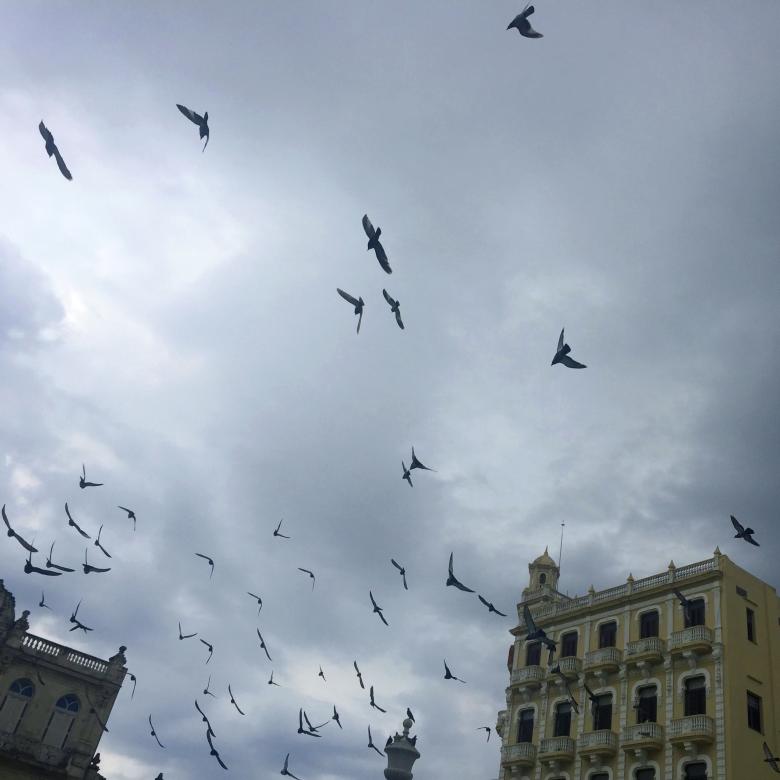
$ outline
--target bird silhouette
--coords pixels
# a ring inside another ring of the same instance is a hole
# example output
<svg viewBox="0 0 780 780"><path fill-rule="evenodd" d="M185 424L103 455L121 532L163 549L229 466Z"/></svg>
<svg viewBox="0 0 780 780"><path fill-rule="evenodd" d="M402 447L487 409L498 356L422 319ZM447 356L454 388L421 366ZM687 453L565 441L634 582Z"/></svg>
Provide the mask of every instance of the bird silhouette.
<svg viewBox="0 0 780 780"><path fill-rule="evenodd" d="M67 501L65 504L65 511L68 518L68 525L75 528L78 533L83 537L89 539L92 537L84 531L73 519L69 509Z"/></svg>
<svg viewBox="0 0 780 780"><path fill-rule="evenodd" d="M376 752L381 756L383 756L383 752L376 748L373 742L371 733L370 724L368 727L368 743L367 747L374 750Z"/></svg>
<svg viewBox="0 0 780 780"><path fill-rule="evenodd" d="M151 730L150 735L156 739L158 745L162 748L166 748L160 741L157 735L154 727L152 722L151 713L148 718L149 723Z"/></svg>
<svg viewBox="0 0 780 780"><path fill-rule="evenodd" d="M401 317L400 308L400 302L392 298L384 288L383 291L383 295L385 299L390 306L391 312L395 314L396 321L400 329L404 329L404 325Z"/></svg>
<svg viewBox="0 0 780 780"><path fill-rule="evenodd" d="M334 704L333 711L333 715L331 719L335 721L341 730L343 727L340 721L340 717L336 709L336 708Z"/></svg>
<svg viewBox="0 0 780 780"><path fill-rule="evenodd" d="M3 504L1 512L2 518L7 528L7 533L8 537L15 538L24 549L31 553L37 553L38 551L33 545L29 543L11 527L11 526L6 513L5 504Z"/></svg>
<svg viewBox="0 0 780 780"><path fill-rule="evenodd" d="M764 741L762 746L765 758L764 757L764 762L768 763L776 773L780 774L780 757L774 756L767 743Z"/></svg>
<svg viewBox="0 0 780 780"><path fill-rule="evenodd" d="M359 334L365 304L362 298L357 299L339 288L337 288L337 293L354 307L354 314L358 315L357 332Z"/></svg>
<svg viewBox="0 0 780 780"><path fill-rule="evenodd" d="M693 614L692 609L693 605L691 601L684 596L679 590L675 589L673 591L682 606L686 624L690 624L692 621L692 616Z"/></svg>
<svg viewBox="0 0 780 780"><path fill-rule="evenodd" d="M112 557L105 548L104 548L100 542L100 538L102 530L103 525L101 524L98 535L97 539L94 541L94 545L98 547L106 556L110 558Z"/></svg>
<svg viewBox="0 0 780 780"><path fill-rule="evenodd" d="M324 726L328 724L331 719L329 719L323 723L317 726L313 726L309 719L305 710L303 712L303 717L307 725L308 729L312 732L316 732Z"/></svg>
<svg viewBox="0 0 780 780"><path fill-rule="evenodd" d="M38 125L39 131L45 142L45 149L49 157L54 156L58 167L63 176L68 180L72 180L72 175L66 165L54 141L53 135L44 124L42 119Z"/></svg>
<svg viewBox="0 0 780 780"><path fill-rule="evenodd" d="M46 565L47 568L54 568L60 571L65 572L74 572L74 569L58 565L52 562L51 557L53 549L55 542L53 542L50 549L50 552L47 558Z"/></svg>
<svg viewBox="0 0 780 780"><path fill-rule="evenodd" d="M108 568L104 568L96 567L89 565L87 559L88 551L89 550L85 549L85 561L82 565L83 570L84 574L88 574L93 572L98 573L103 573L108 572L112 569Z"/></svg>
<svg viewBox="0 0 780 780"><path fill-rule="evenodd" d="M180 621L178 622L179 636L180 637L178 637L180 641L185 639L190 638L197 636L197 632L189 634L184 634L182 633L182 629Z"/></svg>
<svg viewBox="0 0 780 780"><path fill-rule="evenodd" d="M527 5L525 9L513 19L507 28L507 30L514 28L524 37L531 38L540 38L544 36L533 29L527 18L535 12L533 5Z"/></svg>
<svg viewBox="0 0 780 780"><path fill-rule="evenodd" d="M211 736L208 729L206 733L206 738L210 748L210 755L214 756L220 765L224 770L228 770L228 768L221 758L219 752L215 748L211 740Z"/></svg>
<svg viewBox="0 0 780 780"><path fill-rule="evenodd" d="M362 675L359 669L356 660L355 662L354 660L353 665L355 669L357 678L358 678L360 685L361 689L366 689L362 678Z"/></svg>
<svg viewBox="0 0 780 780"><path fill-rule="evenodd" d="M58 571L50 571L46 569L42 569L32 564L32 552L29 552L24 567L24 571L26 574L37 573L46 576L61 576L62 572Z"/></svg>
<svg viewBox="0 0 780 780"><path fill-rule="evenodd" d="M240 708L235 700L233 695L232 692L230 684L228 686L231 704L233 704L236 709L241 715L245 715L245 714Z"/></svg>
<svg viewBox="0 0 780 780"><path fill-rule="evenodd" d="M386 273L391 274L392 270L389 264L386 252L382 244L379 239L382 233L381 228L374 229L373 225L367 215L364 215L362 219L363 228L366 234L369 239L367 247L367 251L374 250L379 264Z"/></svg>
<svg viewBox="0 0 780 780"><path fill-rule="evenodd" d="M426 466L417 458L413 446L412 448L412 458L410 466L410 470L417 468L418 469L427 470L435 472L435 470Z"/></svg>
<svg viewBox="0 0 780 780"><path fill-rule="evenodd" d="M210 580L213 576L214 568L214 563L213 559L208 556L204 554L199 553L195 553L196 556L202 558L206 560L210 566Z"/></svg>
<svg viewBox="0 0 780 780"><path fill-rule="evenodd" d="M195 707L197 711L201 714L202 721L207 724L207 733L209 733L216 738L216 734L215 734L207 717L198 704L197 700L195 700Z"/></svg>
<svg viewBox="0 0 780 780"><path fill-rule="evenodd" d="M181 113L199 127L199 136L202 140L205 136L206 140L202 150L204 152L209 140L210 134L210 130L208 126L208 112L204 112L203 116L200 115L186 107L180 104L176 104Z"/></svg>
<svg viewBox="0 0 780 780"><path fill-rule="evenodd" d="M391 558L391 562L394 567L397 568L402 577L404 589L408 590L407 582L405 575L405 568L401 566L398 562Z"/></svg>
<svg viewBox="0 0 780 780"><path fill-rule="evenodd" d="M409 483L410 487L414 487L411 479L411 474L410 469L407 469L405 464L402 459L402 469L403 471L402 475L402 479L405 479Z"/></svg>
<svg viewBox="0 0 780 780"><path fill-rule="evenodd" d="M496 609L492 603L487 601L480 595L478 595L478 599L487 607L489 612L494 613L500 616L504 617L508 616L506 614L501 612Z"/></svg>
<svg viewBox="0 0 780 780"><path fill-rule="evenodd" d="M407 706L407 718L410 719L413 723L416 722L413 714L411 710Z"/></svg>
<svg viewBox="0 0 780 780"><path fill-rule="evenodd" d="M452 551L449 558L448 573L448 577L446 583L447 586L453 586L465 592L474 593L475 591L465 586L454 576L453 567L453 555Z"/></svg>
<svg viewBox="0 0 780 780"><path fill-rule="evenodd" d="M276 685L277 687L281 687L278 683L274 681L273 676L273 671L272 669L270 678L267 684L272 685Z"/></svg>
<svg viewBox="0 0 780 780"><path fill-rule="evenodd" d="M567 675L561 671L559 663L550 669L550 673L558 675L562 680L567 692L571 706L578 715L579 713L579 707L575 697L574 696L569 685L570 681Z"/></svg>
<svg viewBox="0 0 780 780"><path fill-rule="evenodd" d="M273 533L274 536L286 539L290 539L291 537L285 535L279 532L279 528L280 529L283 522L282 518Z"/></svg>
<svg viewBox="0 0 780 780"><path fill-rule="evenodd" d="M319 666L319 670L318 675L319 676L324 680L322 681L326 681L326 678L323 671L321 666Z"/></svg>
<svg viewBox="0 0 780 780"><path fill-rule="evenodd" d="M571 349L569 345L564 343L564 330L563 328L560 334L556 353L551 363L553 365L560 363L572 369L579 369L586 368L586 365L580 363L569 356Z"/></svg>
<svg viewBox="0 0 780 780"><path fill-rule="evenodd" d="M41 599L39 603L39 607L43 608L47 608L51 610L51 607L47 604L45 602L45 598L44 593L42 590Z"/></svg>
<svg viewBox="0 0 780 780"><path fill-rule="evenodd" d="M75 624L68 631L74 631L78 629L83 630L85 634L89 631L93 630L92 628L88 627L79 621L77 618L78 611L80 607L81 599L72 613L70 617L69 622Z"/></svg>
<svg viewBox="0 0 780 780"><path fill-rule="evenodd" d="M487 733L487 737L486 742L490 742L489 741L491 734L491 728L486 726L482 726L484 727L479 727L475 730L485 730Z"/></svg>
<svg viewBox="0 0 780 780"><path fill-rule="evenodd" d="M285 758L283 767L280 773L281 775L290 777L294 780L302 780L297 777L288 770L288 766L289 758L290 754L288 752Z"/></svg>
<svg viewBox="0 0 780 780"><path fill-rule="evenodd" d="M737 532L733 538L740 538L749 543L755 546L760 546L759 543L754 540L752 536L755 532L752 528L745 528L732 514L730 517L732 524Z"/></svg>
<svg viewBox="0 0 780 780"><path fill-rule="evenodd" d="M256 629L258 636L260 640L260 647L264 650L267 657L269 661L273 661L272 660L266 645L262 636L258 629Z"/></svg>
<svg viewBox="0 0 780 780"><path fill-rule="evenodd" d="M544 630L537 626L529 609L526 603L523 609L525 623L527 629L526 642L539 640L549 648L554 651L557 646L557 641L549 638Z"/></svg>
<svg viewBox="0 0 780 780"><path fill-rule="evenodd" d="M370 599L373 606L373 612L378 614L383 623L387 626L390 626L386 620L383 615L383 609L378 606L373 596L371 591L369 591Z"/></svg>
<svg viewBox="0 0 780 780"><path fill-rule="evenodd" d="M209 652L207 659L204 664L208 664L213 654L213 645L201 638L198 640L208 648Z"/></svg>
<svg viewBox="0 0 780 780"><path fill-rule="evenodd" d="M374 689L373 684L370 688L370 706L386 714L386 710L382 708L375 703L374 694Z"/></svg>
<svg viewBox="0 0 780 780"><path fill-rule="evenodd" d="M210 688L211 675L209 675L207 683L207 686L204 688L203 693L205 695L210 695L214 698L217 698L215 694L214 693L210 691L209 686Z"/></svg>
<svg viewBox="0 0 780 780"><path fill-rule="evenodd" d="M454 680L465 684L466 681L453 675L451 671L446 663L446 658L444 661L445 674L444 672L444 679L449 680Z"/></svg>
<svg viewBox="0 0 780 780"><path fill-rule="evenodd" d="M129 519L133 520L133 530L136 531L136 516L134 511L122 506L117 507L127 513Z"/></svg>
<svg viewBox="0 0 780 780"><path fill-rule="evenodd" d="M128 675L133 684L133 686L131 694L131 701L134 697L135 689L136 689L137 679L135 675L129 672L128 671Z"/></svg>
<svg viewBox="0 0 780 780"><path fill-rule="evenodd" d="M82 490L88 487L103 486L104 483L98 483L90 482L86 480L85 464L82 464L82 475L79 480L79 486Z"/></svg>
<svg viewBox="0 0 780 780"><path fill-rule="evenodd" d="M299 708L299 724L297 732L299 734L307 735L312 737L321 738L321 735L309 729L304 728L303 723L303 712L302 708Z"/></svg>
<svg viewBox="0 0 780 780"><path fill-rule="evenodd" d="M314 588L316 580L315 575L309 570L304 568L298 567L297 567L299 571L308 574L312 581L312 590L314 590Z"/></svg>
<svg viewBox="0 0 780 780"><path fill-rule="evenodd" d="M263 606L262 598L250 592L247 592L248 596L249 595L257 601L258 605L258 616Z"/></svg>

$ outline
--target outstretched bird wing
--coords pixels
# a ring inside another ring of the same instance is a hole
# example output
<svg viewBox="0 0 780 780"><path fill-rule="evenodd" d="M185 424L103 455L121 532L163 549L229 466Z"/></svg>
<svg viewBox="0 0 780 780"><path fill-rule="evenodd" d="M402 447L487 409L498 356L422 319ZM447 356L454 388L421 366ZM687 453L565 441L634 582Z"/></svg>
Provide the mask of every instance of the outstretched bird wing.
<svg viewBox="0 0 780 780"><path fill-rule="evenodd" d="M359 300L337 287L337 292L343 299L347 301L354 306L359 306L360 304Z"/></svg>
<svg viewBox="0 0 780 780"><path fill-rule="evenodd" d="M54 146L54 154L57 165L60 171L64 177L68 180L72 180L72 175L67 167L61 154L56 146Z"/></svg>
<svg viewBox="0 0 780 780"><path fill-rule="evenodd" d="M53 136L52 134L45 125L42 120L38 125L39 131L47 145L53 142Z"/></svg>
<svg viewBox="0 0 780 780"><path fill-rule="evenodd" d="M196 124L200 126L204 121L202 116L184 106L180 104L176 104L181 113L191 121Z"/></svg>
<svg viewBox="0 0 780 780"><path fill-rule="evenodd" d="M528 633L534 633L538 630L531 613L529 608L527 604L523 608L524 619L528 629Z"/></svg>
<svg viewBox="0 0 780 780"><path fill-rule="evenodd" d="M581 369L586 368L586 364L582 364L577 361L573 359L568 355L564 355L559 358L561 363L570 368L577 369Z"/></svg>
<svg viewBox="0 0 780 780"><path fill-rule="evenodd" d="M385 250L381 242L377 242L375 249L376 256L379 263L382 268L386 273L391 274L392 270L389 264L388 258Z"/></svg>
<svg viewBox="0 0 780 780"><path fill-rule="evenodd" d="M383 288L382 292L385 299L390 306L393 307L397 305L397 301L392 298L384 288Z"/></svg>
<svg viewBox="0 0 780 780"><path fill-rule="evenodd" d="M744 533L744 526L731 514L730 518L733 525L736 531L741 534Z"/></svg>
<svg viewBox="0 0 780 780"><path fill-rule="evenodd" d="M362 218L362 225L365 232L367 236L371 241L375 236L375 230L370 220L366 214Z"/></svg>

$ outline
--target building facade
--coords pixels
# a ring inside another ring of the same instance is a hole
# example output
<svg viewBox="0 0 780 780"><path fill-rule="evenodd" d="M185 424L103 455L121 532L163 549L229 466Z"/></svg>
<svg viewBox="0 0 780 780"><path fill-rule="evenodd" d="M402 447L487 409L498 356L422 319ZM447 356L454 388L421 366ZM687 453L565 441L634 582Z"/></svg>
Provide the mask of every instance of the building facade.
<svg viewBox="0 0 780 780"><path fill-rule="evenodd" d="M29 633L28 612L16 619L14 598L0 579L0 779L5 780L63 780L74 778L81 780L106 780L99 773L99 756L96 751L106 723L127 671L123 647L107 662Z"/></svg>
<svg viewBox="0 0 780 780"><path fill-rule="evenodd" d="M777 753L780 749L780 599L773 588L736 565L717 549L711 559L678 568L671 561L667 571L637 581L630 575L624 584L598 592L591 587L586 596L570 598L558 591L559 568L546 552L529 565L530 581L518 606L518 621L508 659L510 683L506 690L506 709L498 713L497 731L502 737L500 779L505 780L755 780L774 775L763 756L763 740ZM523 614L527 604L536 624L559 644L553 660L538 641L525 641L527 630ZM683 607L675 589L689 602ZM557 663L562 674L551 672Z"/></svg>

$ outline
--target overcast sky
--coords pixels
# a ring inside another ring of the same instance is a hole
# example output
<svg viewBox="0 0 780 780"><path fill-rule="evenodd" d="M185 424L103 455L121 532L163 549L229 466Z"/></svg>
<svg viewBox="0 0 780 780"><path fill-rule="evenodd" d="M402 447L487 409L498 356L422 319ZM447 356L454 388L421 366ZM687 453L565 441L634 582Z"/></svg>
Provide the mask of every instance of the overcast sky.
<svg viewBox="0 0 780 780"><path fill-rule="evenodd" d="M37 633L107 659L123 643L139 687L121 691L100 749L109 780L221 778L192 703L211 673L217 700L198 695L218 734L216 745L235 777L271 777L291 752L291 770L305 780L380 779L385 762L366 748L368 723L380 747L411 707L417 717L419 779L486 780L497 775L500 743L478 731L504 706L506 652L529 562L547 546L557 555L561 522L566 523L560 588L571 595L709 557L715 547L777 587L779 454L780 154L776 1L539 3L532 22L545 38L530 41L504 28L521 7L509 2L426 1L53 3L28 0L2 3L0 196L0 497L17 529L62 563L79 564L84 546L64 517L63 504L113 554L108 575L24 576L24 551L11 539L0 544L0 572ZM388 277L368 251L360 220L365 212L380 227L394 273ZM296 735L298 707L325 721L337 705L345 730L328 725L320 741ZM443 586L451 550L459 577L511 616L498 619L467 594ZM66 182L46 154L36 125L44 119L75 178ZM206 151L175 103L209 114L212 138ZM583 371L549 365L562 326ZM400 479L412 447L436 473L415 472L413 490ZM756 530L760 549L732 539L731 512ZM367 301L361 335L337 285ZM351 668L355 658L387 716L370 709ZM198 640L177 641L177 622L215 645L212 663ZM79 599L88 637L69 633L68 615ZM398 330L381 288L400 300L406 329ZM81 463L101 488L78 490ZM370 611L369 588L385 611L389 629ZM410 591L404 592L390 556L406 565ZM443 658L468 685L444 681ZM117 508L118 503L137 510L137 532ZM209 553L217 562L213 579L195 552ZM264 633L274 663L259 650L255 628ZM166 751L148 735L150 712ZM43 585L53 613L36 607ZM290 541L271 536L281 517ZM247 717L229 705L228 682ZM264 596L260 616L246 590ZM297 566L317 573L315 591Z"/></svg>

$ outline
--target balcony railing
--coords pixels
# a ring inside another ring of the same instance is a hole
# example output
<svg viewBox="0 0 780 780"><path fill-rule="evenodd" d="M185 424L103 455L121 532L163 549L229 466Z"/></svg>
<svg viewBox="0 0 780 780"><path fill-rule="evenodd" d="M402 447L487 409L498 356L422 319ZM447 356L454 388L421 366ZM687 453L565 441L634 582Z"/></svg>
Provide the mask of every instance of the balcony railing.
<svg viewBox="0 0 780 780"><path fill-rule="evenodd" d="M713 741L715 733L714 722L712 718L706 715L694 715L672 720L669 725L668 732L669 739L675 741Z"/></svg>
<svg viewBox="0 0 780 780"><path fill-rule="evenodd" d="M0 751L9 754L17 754L31 758L36 761L52 767L64 767L67 763L70 753L56 747L43 744L26 736L0 731Z"/></svg>
<svg viewBox="0 0 780 780"><path fill-rule="evenodd" d="M661 657L665 649L665 644L663 640L657 637L649 637L629 642L626 648L625 653L626 661L634 660L637 657L649 657L656 656Z"/></svg>
<svg viewBox="0 0 780 780"><path fill-rule="evenodd" d="M570 737L554 737L542 739L539 746L538 754L547 758L553 756L566 759L573 759L576 748L576 742Z"/></svg>
<svg viewBox="0 0 780 780"><path fill-rule="evenodd" d="M672 651L698 647L700 649L710 649L713 641L713 637L711 629L702 625L694 626L678 631L672 633L669 640L669 649Z"/></svg>
<svg viewBox="0 0 780 780"><path fill-rule="evenodd" d="M567 676L575 676L580 673L582 666L582 660L576 657L572 656L570 657L563 657L558 659L558 664L561 672Z"/></svg>
<svg viewBox="0 0 780 780"><path fill-rule="evenodd" d="M638 724L625 726L621 735L621 742L624 746L629 745L651 746L654 745L660 747L664 743L663 728L660 724L653 722L646 722Z"/></svg>
<svg viewBox="0 0 780 780"><path fill-rule="evenodd" d="M585 668L604 667L615 667L619 666L622 660L622 652L618 649L614 647L607 647L585 653L584 664Z"/></svg>
<svg viewBox="0 0 780 780"><path fill-rule="evenodd" d="M518 743L518 744L502 747L501 752L501 759L503 764L510 764L533 765L536 759L536 746L531 743Z"/></svg>
<svg viewBox="0 0 780 780"><path fill-rule="evenodd" d="M47 656L56 661L96 675L104 675L109 668L107 663L100 659L31 634L26 633L22 636L21 643L22 648L39 655Z"/></svg>
<svg viewBox="0 0 780 780"><path fill-rule="evenodd" d="M544 679L544 670L539 666L528 666L512 671L510 680L512 686L541 685Z"/></svg>
<svg viewBox="0 0 780 780"><path fill-rule="evenodd" d="M586 732L579 735L577 743L578 749L583 752L613 754L617 752L618 742L618 735L610 730L598 730L591 732Z"/></svg>

